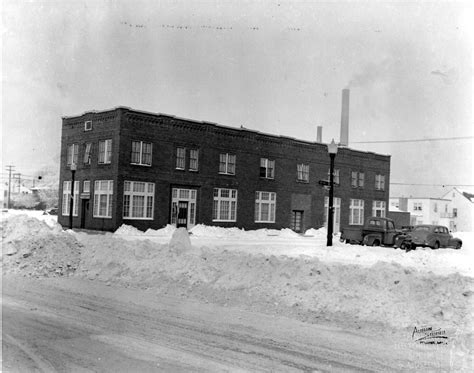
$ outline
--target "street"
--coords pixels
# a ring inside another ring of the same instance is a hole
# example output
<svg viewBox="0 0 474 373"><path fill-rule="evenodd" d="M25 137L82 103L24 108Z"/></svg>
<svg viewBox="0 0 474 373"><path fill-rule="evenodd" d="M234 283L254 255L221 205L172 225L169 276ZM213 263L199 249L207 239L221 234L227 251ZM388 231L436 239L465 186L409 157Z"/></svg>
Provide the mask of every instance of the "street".
<svg viewBox="0 0 474 373"><path fill-rule="evenodd" d="M71 278L35 279L4 275L2 304L3 320L3 372L10 372L164 372L281 371L329 372L348 371L410 371L422 369L449 370L449 350L419 348L402 343L389 333L384 337L379 334L375 337L331 327L305 323L281 316L272 316L231 307L218 306L176 296L159 295L150 290L118 288L95 282Z"/></svg>

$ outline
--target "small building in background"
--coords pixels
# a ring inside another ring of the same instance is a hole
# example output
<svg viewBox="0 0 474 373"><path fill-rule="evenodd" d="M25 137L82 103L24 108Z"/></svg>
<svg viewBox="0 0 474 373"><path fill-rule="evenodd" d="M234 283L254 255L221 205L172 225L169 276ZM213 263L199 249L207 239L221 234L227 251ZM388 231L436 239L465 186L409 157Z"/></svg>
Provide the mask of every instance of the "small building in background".
<svg viewBox="0 0 474 373"><path fill-rule="evenodd" d="M450 201L448 212L449 217L453 222L453 231L457 231L470 232L474 231L474 226L473 222L474 214L474 193L467 192L455 187L444 195L443 198L451 200Z"/></svg>

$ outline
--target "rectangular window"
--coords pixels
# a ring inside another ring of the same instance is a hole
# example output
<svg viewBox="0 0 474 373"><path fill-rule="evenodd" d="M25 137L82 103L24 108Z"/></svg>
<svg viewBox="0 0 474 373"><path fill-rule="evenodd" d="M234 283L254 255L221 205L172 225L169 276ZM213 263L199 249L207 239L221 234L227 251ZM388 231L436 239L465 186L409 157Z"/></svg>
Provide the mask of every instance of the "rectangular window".
<svg viewBox="0 0 474 373"><path fill-rule="evenodd" d="M234 222L236 221L237 201L237 190L233 189L228 189L214 188L213 214L213 221L225 221Z"/></svg>
<svg viewBox="0 0 474 373"><path fill-rule="evenodd" d="M255 210L255 222L260 223L275 223L276 199L276 193L272 192L256 191Z"/></svg>
<svg viewBox="0 0 474 373"><path fill-rule="evenodd" d="M69 166L69 167L73 164L77 165L78 163L78 158L79 144L69 144L67 150L67 166Z"/></svg>
<svg viewBox="0 0 474 373"><path fill-rule="evenodd" d="M385 201L373 201L373 207L372 216L379 217L385 217L386 215L386 206Z"/></svg>
<svg viewBox="0 0 474 373"><path fill-rule="evenodd" d="M83 193L90 193L90 182L89 180L85 180L83 183Z"/></svg>
<svg viewBox="0 0 474 373"><path fill-rule="evenodd" d="M339 185L340 181L339 177L340 173L340 170L338 169L334 169L333 176L333 180L334 184ZM328 170L328 182L330 179L330 170Z"/></svg>
<svg viewBox="0 0 474 373"><path fill-rule="evenodd" d="M260 177L261 177L269 179L274 179L275 162L274 160L270 160L266 158L261 158L260 167Z"/></svg>
<svg viewBox="0 0 474 373"><path fill-rule="evenodd" d="M364 187L365 181L365 174L363 172L359 172L358 177L359 175L359 187L362 188Z"/></svg>
<svg viewBox="0 0 474 373"><path fill-rule="evenodd" d="M414 202L413 206L413 210L416 211L422 211L422 203L420 202Z"/></svg>
<svg viewBox="0 0 474 373"><path fill-rule="evenodd" d="M65 216L69 216L70 214L71 193L71 189L72 181L63 181L62 215ZM75 180L74 185L74 197L73 216L78 216L79 194L79 188L80 182Z"/></svg>
<svg viewBox="0 0 474 373"><path fill-rule="evenodd" d="M309 165L307 164L297 164L297 180L300 181L305 182L309 182Z"/></svg>
<svg viewBox="0 0 474 373"><path fill-rule="evenodd" d="M351 187L355 188L360 187L358 188L363 188L364 186L364 180L365 176L363 172L353 171L351 173Z"/></svg>
<svg viewBox="0 0 474 373"><path fill-rule="evenodd" d="M375 179L375 189L378 190L384 190L385 188L385 176L380 174L376 174Z"/></svg>
<svg viewBox="0 0 474 373"><path fill-rule="evenodd" d="M190 159L189 168L190 171L198 171L199 161L199 150L195 149L190 149L189 154Z"/></svg>
<svg viewBox="0 0 474 373"><path fill-rule="evenodd" d="M352 199L350 201L350 209L349 224L352 225L363 225L364 221L364 200Z"/></svg>
<svg viewBox="0 0 474 373"><path fill-rule="evenodd" d="M132 141L131 164L140 165L151 166L152 162L152 143L149 143L141 141Z"/></svg>
<svg viewBox="0 0 474 373"><path fill-rule="evenodd" d="M180 169L184 170L185 168L185 159L186 149L182 147L178 147L176 150L176 169Z"/></svg>
<svg viewBox="0 0 474 373"><path fill-rule="evenodd" d="M83 163L87 165L90 165L91 163L91 157L92 143L85 143L84 146L84 152Z"/></svg>
<svg viewBox="0 0 474 373"><path fill-rule="evenodd" d="M103 140L99 141L99 146L98 163L101 164L110 164L111 162L112 148L112 139L106 139L108 140Z"/></svg>
<svg viewBox="0 0 474 373"><path fill-rule="evenodd" d="M112 218L113 187L113 180L96 180L94 186L94 197L93 216L99 218Z"/></svg>
<svg viewBox="0 0 474 373"><path fill-rule="evenodd" d="M91 131L92 129L92 121L85 121L84 126L84 130L87 131Z"/></svg>
<svg viewBox="0 0 474 373"><path fill-rule="evenodd" d="M222 153L221 155L220 153L219 164L219 173L223 174L234 175L235 175L236 160L236 156L231 154L226 153Z"/></svg>
<svg viewBox="0 0 474 373"><path fill-rule="evenodd" d="M142 219L151 220L153 219L154 201L154 196L155 184L143 182L125 181L124 184L123 217L125 219Z"/></svg>

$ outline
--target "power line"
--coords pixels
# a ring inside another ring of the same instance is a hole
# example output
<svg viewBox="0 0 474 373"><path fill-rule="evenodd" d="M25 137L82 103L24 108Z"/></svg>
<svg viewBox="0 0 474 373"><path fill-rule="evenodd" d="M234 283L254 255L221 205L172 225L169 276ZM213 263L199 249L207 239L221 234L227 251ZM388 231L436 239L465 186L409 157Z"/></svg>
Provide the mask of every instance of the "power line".
<svg viewBox="0 0 474 373"><path fill-rule="evenodd" d="M396 140L381 140L369 141L365 141L349 142L352 144L359 144L380 143L401 143L420 142L439 141L443 141L460 140L473 139L474 137L474 136L467 136L463 137L450 137L438 138L418 139Z"/></svg>
<svg viewBox="0 0 474 373"><path fill-rule="evenodd" d="M468 184L436 184L416 183L406 183L390 182L390 185L396 185L415 186L424 186L443 187L474 187L474 185Z"/></svg>

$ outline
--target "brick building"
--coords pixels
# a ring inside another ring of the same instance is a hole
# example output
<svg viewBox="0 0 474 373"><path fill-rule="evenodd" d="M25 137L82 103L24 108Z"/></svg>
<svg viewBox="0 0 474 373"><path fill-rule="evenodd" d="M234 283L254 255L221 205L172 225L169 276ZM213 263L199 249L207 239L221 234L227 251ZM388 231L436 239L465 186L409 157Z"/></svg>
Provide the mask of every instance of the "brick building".
<svg viewBox="0 0 474 373"><path fill-rule="evenodd" d="M110 110L63 118L61 147L59 223L68 227L72 177L71 164L76 164L74 191L73 227L102 230L114 230L123 224L132 225L142 230L160 228L168 224L190 227L196 224L231 226L249 229L289 227L299 232L325 225L327 217L328 190L318 182L328 179L329 159L326 144L266 134L244 128L235 128L119 107ZM335 160L335 231L342 225L352 224L361 225L366 217L373 215L385 216L389 197L390 156L354 150L341 146Z"/></svg>

